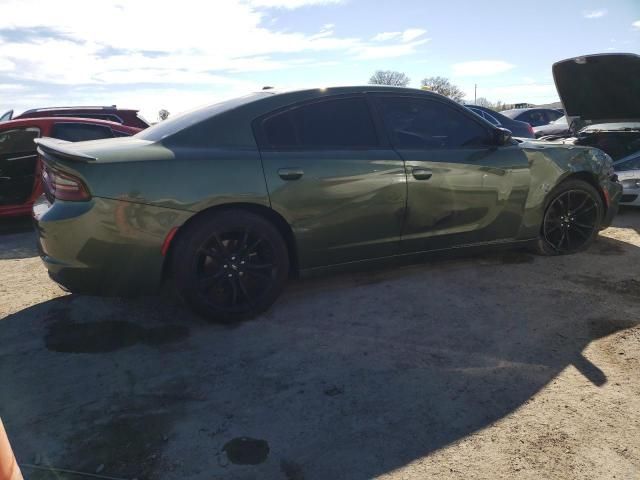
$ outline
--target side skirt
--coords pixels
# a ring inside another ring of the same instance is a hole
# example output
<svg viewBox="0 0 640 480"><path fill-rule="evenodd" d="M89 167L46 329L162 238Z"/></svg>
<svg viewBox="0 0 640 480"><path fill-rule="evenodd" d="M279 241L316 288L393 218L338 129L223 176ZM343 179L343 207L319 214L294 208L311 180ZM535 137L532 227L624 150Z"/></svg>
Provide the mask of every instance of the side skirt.
<svg viewBox="0 0 640 480"><path fill-rule="evenodd" d="M531 247L535 244L536 239L529 240L501 240L480 244L463 245L441 249L395 255L326 266L304 269L299 272L299 278L312 278L337 273L379 269L394 266L399 266L419 263L435 259L447 259L503 250Z"/></svg>

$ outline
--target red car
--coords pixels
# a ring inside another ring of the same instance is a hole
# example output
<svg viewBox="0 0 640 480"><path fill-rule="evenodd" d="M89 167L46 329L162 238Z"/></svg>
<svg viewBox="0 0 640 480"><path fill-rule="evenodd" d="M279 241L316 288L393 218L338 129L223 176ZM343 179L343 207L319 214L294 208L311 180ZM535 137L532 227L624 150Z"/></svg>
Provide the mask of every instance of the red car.
<svg viewBox="0 0 640 480"><path fill-rule="evenodd" d="M113 106L80 106L39 108L28 110L14 118L12 109L0 117L0 121L28 118L61 117L88 118L115 122L124 125L143 129L150 126L148 122L138 114L139 110L131 109L124 109Z"/></svg>
<svg viewBox="0 0 640 480"><path fill-rule="evenodd" d="M52 117L50 118L30 118L13 120L0 123L0 217L11 216L29 215L34 201L42 192L39 170L39 164L34 139L40 137L50 137L73 142L127 136L131 136L142 129L127 126L114 122L84 118L62 117Z"/></svg>

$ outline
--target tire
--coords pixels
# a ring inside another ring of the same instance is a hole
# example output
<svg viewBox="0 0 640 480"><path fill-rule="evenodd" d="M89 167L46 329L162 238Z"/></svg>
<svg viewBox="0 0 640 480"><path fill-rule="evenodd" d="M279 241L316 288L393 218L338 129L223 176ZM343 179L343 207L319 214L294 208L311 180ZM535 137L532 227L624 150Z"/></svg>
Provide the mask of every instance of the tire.
<svg viewBox="0 0 640 480"><path fill-rule="evenodd" d="M592 244L598 234L604 213L604 207L600 195L592 185L583 180L567 180L556 187L548 197L538 239L536 243L536 252L542 255L560 255L577 253L586 249Z"/></svg>
<svg viewBox="0 0 640 480"><path fill-rule="evenodd" d="M243 210L236 209L204 214L180 233L172 251L171 267L177 292L190 308L204 317L217 322L228 323L251 318L268 309L275 301L283 290L289 271L289 258L286 244L276 227L263 217Z"/></svg>

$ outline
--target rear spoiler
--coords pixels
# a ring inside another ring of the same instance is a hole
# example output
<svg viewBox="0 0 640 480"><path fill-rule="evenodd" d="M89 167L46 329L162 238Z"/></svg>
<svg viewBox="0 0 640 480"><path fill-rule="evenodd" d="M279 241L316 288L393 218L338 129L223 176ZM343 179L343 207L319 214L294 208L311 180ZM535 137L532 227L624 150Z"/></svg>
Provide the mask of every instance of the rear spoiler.
<svg viewBox="0 0 640 480"><path fill-rule="evenodd" d="M69 160L83 162L92 162L98 160L96 158L77 151L68 147L72 142L46 137L33 139L38 146L38 153L46 157L48 155Z"/></svg>

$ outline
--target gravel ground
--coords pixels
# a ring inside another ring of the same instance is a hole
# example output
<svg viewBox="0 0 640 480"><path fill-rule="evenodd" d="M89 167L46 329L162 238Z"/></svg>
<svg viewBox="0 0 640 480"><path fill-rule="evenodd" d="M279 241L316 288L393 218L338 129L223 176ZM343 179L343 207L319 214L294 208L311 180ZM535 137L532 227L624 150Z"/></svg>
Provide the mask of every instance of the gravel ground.
<svg viewBox="0 0 640 480"><path fill-rule="evenodd" d="M28 222L2 222L0 227L0 413L26 477L78 479L82 476L42 470L53 467L129 479L390 479L450 478L455 479L640 479L640 283L637 272L640 258L640 211L624 210L588 252L569 257L545 258L518 251L436 260L425 264L292 283L281 300L263 317L229 328L205 323L169 299L147 298L128 300L66 295L50 282L35 252Z"/></svg>

